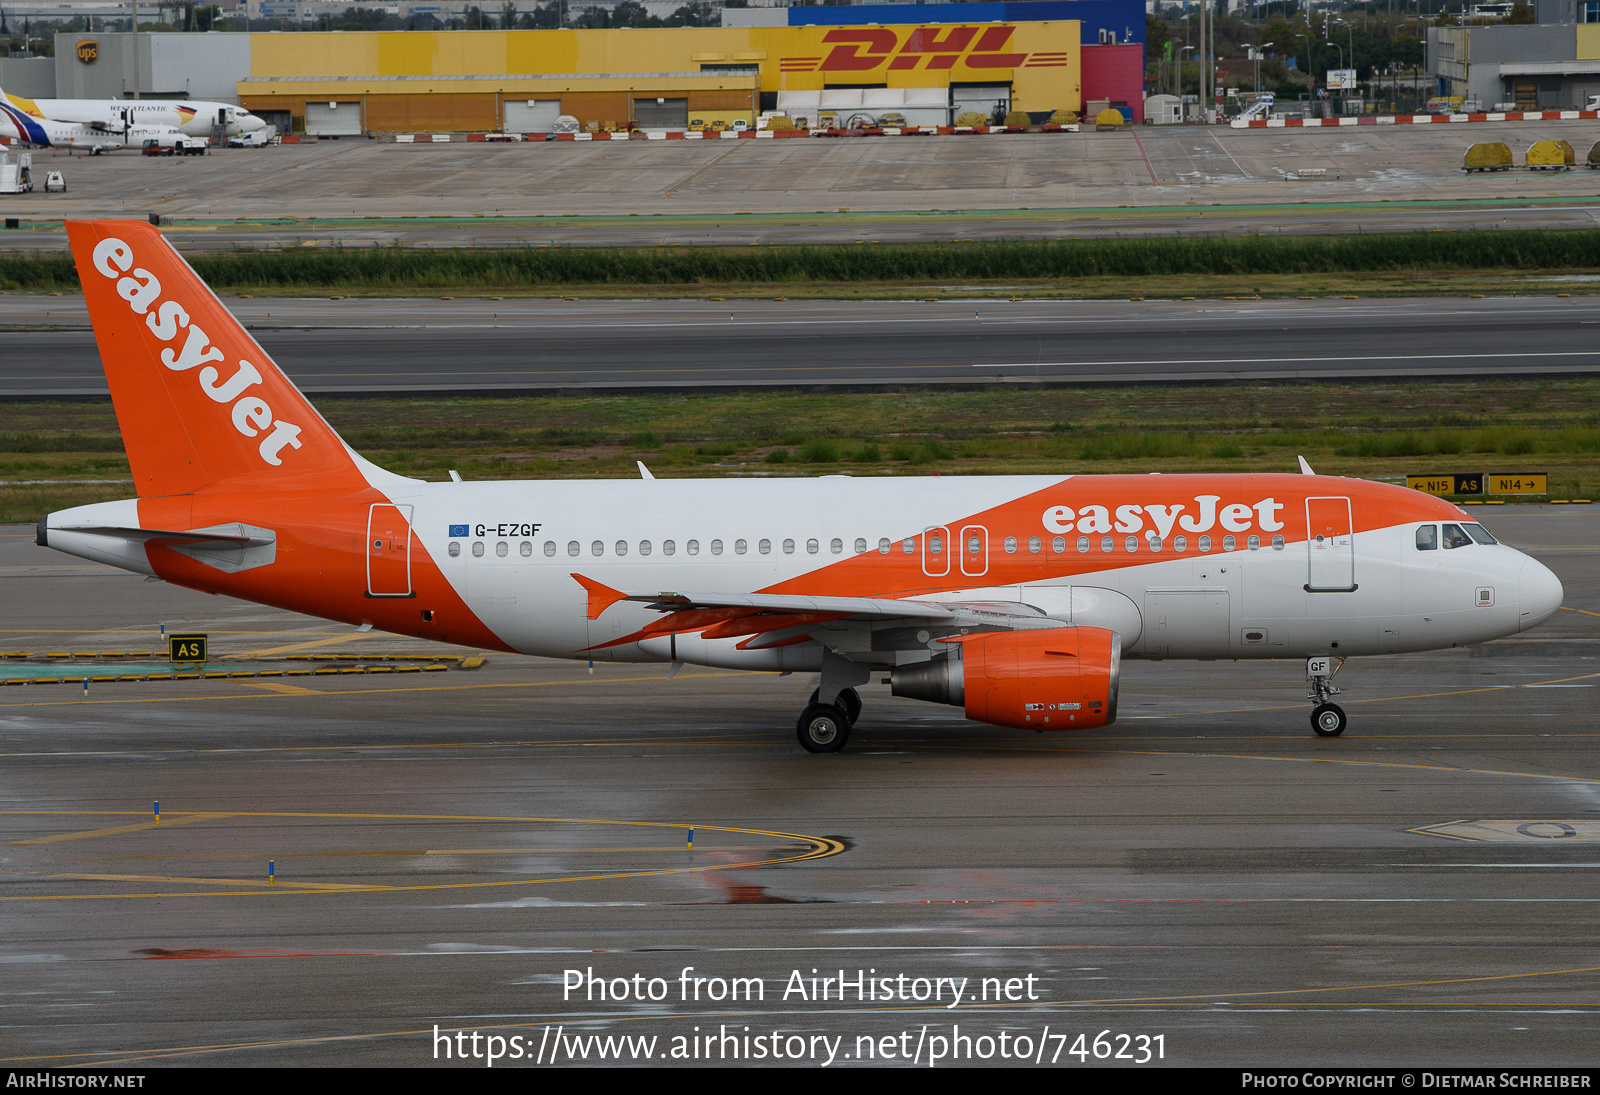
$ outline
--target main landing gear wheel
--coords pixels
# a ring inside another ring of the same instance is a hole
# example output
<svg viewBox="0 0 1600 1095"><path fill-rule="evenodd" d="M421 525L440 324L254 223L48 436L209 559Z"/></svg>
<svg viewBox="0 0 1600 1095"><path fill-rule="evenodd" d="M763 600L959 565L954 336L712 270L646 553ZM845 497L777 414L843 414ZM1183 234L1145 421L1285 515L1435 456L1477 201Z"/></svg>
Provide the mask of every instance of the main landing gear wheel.
<svg viewBox="0 0 1600 1095"><path fill-rule="evenodd" d="M843 712L852 727L859 719L863 706L858 692L853 688L845 688L840 691L835 701L835 705ZM821 690L814 690L809 700L810 704L817 704Z"/></svg>
<svg viewBox="0 0 1600 1095"><path fill-rule="evenodd" d="M1317 736L1334 737L1341 735L1346 728L1347 720L1345 712L1339 705L1332 703L1324 703L1317 706L1311 714L1312 727Z"/></svg>
<svg viewBox="0 0 1600 1095"><path fill-rule="evenodd" d="M851 723L844 711L832 705L812 703L805 708L797 722L797 737L802 747L810 753L832 753L842 749L849 738Z"/></svg>

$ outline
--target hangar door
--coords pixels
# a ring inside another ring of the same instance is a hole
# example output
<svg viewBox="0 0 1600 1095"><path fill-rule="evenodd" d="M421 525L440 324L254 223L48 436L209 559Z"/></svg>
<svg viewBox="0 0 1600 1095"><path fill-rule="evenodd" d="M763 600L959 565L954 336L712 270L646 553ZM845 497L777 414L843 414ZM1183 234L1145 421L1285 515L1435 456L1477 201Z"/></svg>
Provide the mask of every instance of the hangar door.
<svg viewBox="0 0 1600 1095"><path fill-rule="evenodd" d="M310 135L331 136L360 136L363 132L361 103L357 101L330 102L308 102L306 106L306 133Z"/></svg>
<svg viewBox="0 0 1600 1095"><path fill-rule="evenodd" d="M633 100L634 121L642 128L686 129L689 121L688 113L687 98L665 98L660 100L651 98L637 98Z"/></svg>
<svg viewBox="0 0 1600 1095"><path fill-rule="evenodd" d="M997 123L1009 112L1012 92L1011 84L971 85L951 84L951 118L958 121L962 114L971 112L984 115L988 122Z"/></svg>
<svg viewBox="0 0 1600 1095"><path fill-rule="evenodd" d="M551 133L561 112L559 100L508 100L503 101L503 130L508 133Z"/></svg>

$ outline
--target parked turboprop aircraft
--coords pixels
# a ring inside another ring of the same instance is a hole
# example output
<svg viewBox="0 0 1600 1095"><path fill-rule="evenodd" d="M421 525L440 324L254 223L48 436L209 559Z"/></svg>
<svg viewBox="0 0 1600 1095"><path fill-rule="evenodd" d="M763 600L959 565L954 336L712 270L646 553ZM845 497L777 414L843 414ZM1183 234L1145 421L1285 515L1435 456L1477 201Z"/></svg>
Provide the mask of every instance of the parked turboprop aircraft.
<svg viewBox="0 0 1600 1095"><path fill-rule="evenodd" d="M141 150L148 141L155 141L163 148L175 147L180 141L190 139L176 126L135 124L114 131L94 128L86 124L32 119L20 123L0 101L0 136L11 136L41 147L88 149L93 154L129 147Z"/></svg>
<svg viewBox="0 0 1600 1095"><path fill-rule="evenodd" d="M1400 487L1310 474L761 479L430 483L385 472L351 451L153 227L139 222L72 222L67 227L139 497L56 512L38 522L37 543L193 588L426 639L558 658L686 663L751 670L820 672L820 686L798 721L799 741L813 753L841 749L861 709L855 686L886 670L894 694L961 706L971 719L1035 730L1091 729L1115 720L1120 658L1309 658L1316 733L1337 736L1346 725L1327 675L1346 657L1445 648L1515 634L1555 613L1563 588L1548 568L1497 541L1455 505Z"/></svg>
<svg viewBox="0 0 1600 1095"><path fill-rule="evenodd" d="M222 125L224 137L264 129L266 122L242 108L226 103L182 100L115 100L33 99L9 95L0 88L0 113L16 137L44 147L68 143L54 138L48 123L72 126L107 135L120 135L131 127L171 127L182 131L185 136L210 138L214 126ZM100 145L107 148L124 146L120 140ZM74 141L73 147L88 147L84 141Z"/></svg>

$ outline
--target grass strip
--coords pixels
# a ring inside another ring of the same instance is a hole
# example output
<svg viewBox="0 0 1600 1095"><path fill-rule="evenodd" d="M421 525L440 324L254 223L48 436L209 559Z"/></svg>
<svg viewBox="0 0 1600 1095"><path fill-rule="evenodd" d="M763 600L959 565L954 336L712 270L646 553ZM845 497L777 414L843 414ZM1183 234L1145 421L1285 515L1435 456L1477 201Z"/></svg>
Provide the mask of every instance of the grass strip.
<svg viewBox="0 0 1600 1095"><path fill-rule="evenodd" d="M787 391L561 395L508 398L443 397L322 401L322 412L354 447L382 467L424 479L444 480L453 468L470 480L634 478L638 459L664 477L1101 473L1294 471L1302 454L1320 473L1395 480L1407 474L1547 471L1555 498L1600 497L1600 378L1562 378L1505 383L1499 380L1078 388L912 389L894 392ZM132 495L132 483L110 402L0 403L0 523L29 522L52 510Z"/></svg>
<svg viewBox="0 0 1600 1095"><path fill-rule="evenodd" d="M1107 277L1202 276L1278 276L1412 271L1527 270L1579 270L1600 268L1600 233L1587 230L1501 230L1466 232L1418 232L1380 235L1196 237L1161 239L1024 240L817 246L599 248L441 249L399 247L248 250L192 255L191 264L214 287L230 290L301 288L439 289L448 288L513 289L563 285L781 285L820 282L851 284L916 280L1068 280ZM50 291L77 287L76 272L68 255L0 255L0 289Z"/></svg>

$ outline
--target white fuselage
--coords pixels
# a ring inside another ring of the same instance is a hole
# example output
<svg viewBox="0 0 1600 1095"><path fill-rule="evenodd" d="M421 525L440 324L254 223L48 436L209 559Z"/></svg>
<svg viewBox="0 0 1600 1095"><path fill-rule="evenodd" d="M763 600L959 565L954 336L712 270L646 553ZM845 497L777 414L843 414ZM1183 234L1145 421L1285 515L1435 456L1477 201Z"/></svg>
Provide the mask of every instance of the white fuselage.
<svg viewBox="0 0 1600 1095"><path fill-rule="evenodd" d="M897 554L908 536L1061 482L1053 477L866 479L827 477L812 480L650 481L423 484L410 491L387 488L395 504L413 506L412 532L481 620L515 649L532 654L635 660L683 660L757 668L788 668L799 648L737 650L735 640L655 639L588 651L645 627L660 614L640 603L618 603L593 622L584 617L584 591L570 575L578 573L617 589L752 590L772 588L854 556L859 540L875 558L885 537ZM1024 527L1011 554L1005 551L1007 528L986 528L982 562L920 560L915 588L872 589L872 593L940 601L1022 602L1066 622L1117 629L1128 655L1158 658L1259 658L1376 654L1446 648L1506 636L1549 617L1559 603L1560 585L1541 564L1505 545L1476 543L1453 550L1417 551L1415 522L1359 532L1353 538L1355 589L1338 592L1307 591L1311 546L1304 540L1250 549L1242 534L1235 549L1200 552L1192 535L1180 553L1170 536L1153 552L1150 539L1115 535L1110 553L1096 535L1084 553L1073 535L1058 555L1050 538L1030 554ZM869 635L840 636L855 658L894 664L896 651L873 653ZM1015 571L1029 557L1037 561L1036 576ZM464 524L469 535L450 537L450 526ZM1010 580L999 586L991 575L1003 570Z"/></svg>

